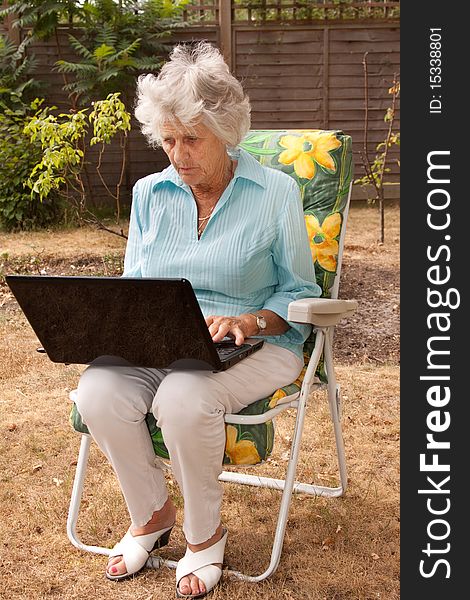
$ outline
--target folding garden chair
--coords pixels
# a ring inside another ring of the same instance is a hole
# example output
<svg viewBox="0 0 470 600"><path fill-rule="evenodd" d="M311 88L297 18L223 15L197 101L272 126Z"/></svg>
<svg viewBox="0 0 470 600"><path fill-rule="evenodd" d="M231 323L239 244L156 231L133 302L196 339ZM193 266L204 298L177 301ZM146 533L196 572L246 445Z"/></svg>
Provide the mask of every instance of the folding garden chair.
<svg viewBox="0 0 470 600"><path fill-rule="evenodd" d="M265 130L249 132L241 146L259 160L261 164L287 172L296 180L300 188L317 280L322 289L322 297L295 301L289 305L288 320L312 324L313 330L304 347L305 366L303 372L295 382L252 404L237 414L226 414L226 445L224 464L237 465L254 464L265 461L272 451L274 438L273 419L283 411L294 408L297 412L288 464L284 480L226 471L219 476L222 481L283 490L270 562L266 571L257 576L248 576L236 571L228 571L241 579L254 582L260 581L273 574L279 564L291 499L293 491L322 496L341 496L347 488L347 475L340 419L341 390L336 382L333 365L332 347L334 326L358 307L355 300L338 300L339 281L346 223L350 198L353 172L351 138L340 131L310 130ZM317 388L326 389L334 433L340 482L336 488L296 482L295 477L307 403L310 393ZM110 549L83 544L77 536L76 529L91 440L86 427L73 403L71 422L75 430L82 433L81 443L67 522L67 533L73 545L85 551L109 555ZM169 458L161 433L152 414L147 414L147 423L156 454L163 459ZM150 555L146 566L157 568L163 565L176 567L177 562ZM76 392L72 390L70 397L74 400Z"/></svg>

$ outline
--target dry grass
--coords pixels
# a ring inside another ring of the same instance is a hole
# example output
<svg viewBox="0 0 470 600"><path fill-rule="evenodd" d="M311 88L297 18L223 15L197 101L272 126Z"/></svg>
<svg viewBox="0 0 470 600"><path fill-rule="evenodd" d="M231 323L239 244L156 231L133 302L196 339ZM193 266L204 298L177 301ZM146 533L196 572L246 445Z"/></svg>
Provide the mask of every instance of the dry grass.
<svg viewBox="0 0 470 600"><path fill-rule="evenodd" d="M81 229L73 229L58 231L48 231L9 233L1 233L1 239L0 252L17 256L33 255L38 257L50 255L57 255L61 257L74 257L86 254L100 255L119 250L124 250L126 241L124 238L86 227Z"/></svg>
<svg viewBox="0 0 470 600"><path fill-rule="evenodd" d="M174 574L173 570L146 571L135 579L117 584L106 581L103 574L105 558L75 550L66 537L66 519L80 437L68 427L68 392L75 387L82 368L50 363L46 357L33 351L38 342L21 313L8 302L0 311L0 337L3 343L0 364L0 598L36 600L54 598L76 600L84 598L150 600L174 598ZM229 579L211 596L215 599L330 600L399 599L399 407L399 370L397 363L361 360L354 364L338 363L337 374L342 386L344 405L343 418L350 487L342 499L324 499L298 495L293 498L282 558L277 572L270 580L254 585ZM226 559L228 566L256 574L267 568L279 497L278 492L225 484L223 519L230 531ZM89 542L112 546L127 529L126 511L113 474L97 449L93 446L79 527L80 535ZM35 251L71 257L88 252L102 255L123 247L122 241L106 233L87 232L85 242L83 232L5 236L1 248L12 256ZM299 474L305 481L331 482L336 468L329 448L332 439L323 392L313 394L307 421ZM376 211L359 207L351 212L348 261L380 261L392 266L398 263L398 208L390 209L387 231L390 241L384 246L376 245ZM281 477L294 416L289 414L278 420L274 456L255 472L270 471ZM176 560L184 551L184 540L179 529L163 555ZM170 476L169 487L181 514L181 498Z"/></svg>

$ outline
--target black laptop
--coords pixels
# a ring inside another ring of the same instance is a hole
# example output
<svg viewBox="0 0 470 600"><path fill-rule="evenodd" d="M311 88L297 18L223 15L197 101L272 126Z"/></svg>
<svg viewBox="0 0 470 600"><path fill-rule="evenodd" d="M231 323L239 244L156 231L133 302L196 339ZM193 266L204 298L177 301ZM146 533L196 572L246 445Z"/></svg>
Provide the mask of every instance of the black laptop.
<svg viewBox="0 0 470 600"><path fill-rule="evenodd" d="M264 340L249 338L239 347L229 339L217 344L213 342L190 281L183 279L104 277L6 275L6 281L52 362L88 364L98 358L110 365L123 364L123 360L136 366L177 369L225 370L262 347Z"/></svg>

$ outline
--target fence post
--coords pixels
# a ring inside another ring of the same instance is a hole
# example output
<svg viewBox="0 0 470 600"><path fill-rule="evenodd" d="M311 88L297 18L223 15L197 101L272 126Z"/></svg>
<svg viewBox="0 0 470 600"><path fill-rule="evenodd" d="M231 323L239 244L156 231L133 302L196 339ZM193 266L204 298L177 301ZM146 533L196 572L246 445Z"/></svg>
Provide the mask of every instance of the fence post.
<svg viewBox="0 0 470 600"><path fill-rule="evenodd" d="M219 0L219 20L220 42L222 53L226 62L229 67L230 71L232 71L233 64L232 63L232 4L231 0Z"/></svg>

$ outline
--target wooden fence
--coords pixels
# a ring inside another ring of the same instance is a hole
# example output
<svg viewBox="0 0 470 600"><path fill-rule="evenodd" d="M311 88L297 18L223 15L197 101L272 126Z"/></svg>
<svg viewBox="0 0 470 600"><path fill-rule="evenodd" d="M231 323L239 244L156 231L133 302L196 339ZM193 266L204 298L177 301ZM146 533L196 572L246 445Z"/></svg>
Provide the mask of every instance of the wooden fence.
<svg viewBox="0 0 470 600"><path fill-rule="evenodd" d="M384 140L387 128L383 117L391 101L389 91L395 73L399 73L400 50L399 45L399 22L395 20L370 19L366 20L300 20L287 22L235 20L230 0L220 0L217 4L206 1L206 5L213 4L215 22L193 24L177 33L171 41L189 42L204 39L220 47L234 75L241 80L252 102L252 128L312 128L341 129L352 136L357 178L363 174L360 155L363 149L364 125L364 84L363 59L367 51L369 86L368 150L372 157L378 143ZM57 58L73 59L73 52L68 43L68 29L61 29L57 39L33 44L32 50L38 61L36 76L47 84L46 96L48 101L63 110L69 109L69 102L62 88L65 79L53 69ZM124 204L129 204L131 187L140 178L169 164L162 151L148 148L135 122L129 140L127 165L123 193ZM119 170L119 156L117 146L108 149L102 171L111 186L117 181ZM103 186L91 169L89 178L98 205L106 196ZM392 148L389 181L399 183L398 152ZM398 197L399 185L389 187L386 197ZM365 192L356 185L354 197L364 197ZM398 109L395 130L399 130L400 125Z"/></svg>

